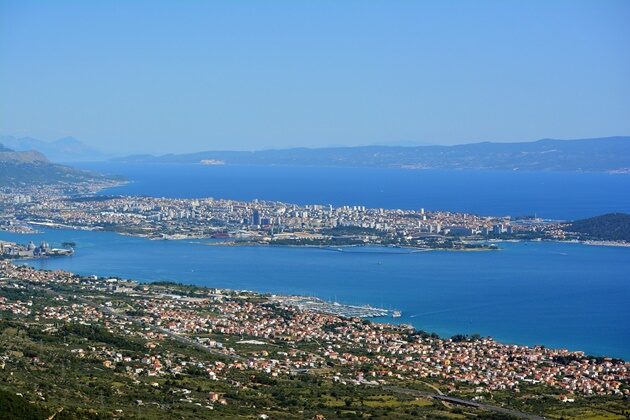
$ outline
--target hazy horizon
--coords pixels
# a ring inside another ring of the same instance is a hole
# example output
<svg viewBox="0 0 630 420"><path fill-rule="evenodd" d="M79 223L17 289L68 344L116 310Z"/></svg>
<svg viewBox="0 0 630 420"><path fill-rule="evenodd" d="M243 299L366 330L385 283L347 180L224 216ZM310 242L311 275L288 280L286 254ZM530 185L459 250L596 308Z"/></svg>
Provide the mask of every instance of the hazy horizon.
<svg viewBox="0 0 630 420"><path fill-rule="evenodd" d="M156 156L174 154L191 154L205 152L255 152L275 150L286 150L302 148L313 149L340 148L345 148L378 147L382 146L389 147L409 147L436 146L454 146L470 144L487 143L530 143L545 140L571 141L576 140L588 140L592 138L565 138L561 139L548 137L536 139L495 141L479 140L450 144L442 144L427 142L401 142L365 144L347 145L328 145L306 146L297 145L293 146L250 149L241 148L209 149L200 149L190 150L182 149L158 152L142 151L138 151L130 153L122 153L94 146L82 140L72 136L63 137L58 139L48 139L35 138L31 136L17 136L0 133L0 145L7 147L7 144L3 143L3 139L7 137L12 137L17 140L24 139L31 139L36 141L40 141L52 146L56 141L72 139L78 141L84 145L93 148L95 152L101 153L105 157L118 157L136 155L154 155ZM610 136L603 136L593 137L593 139L620 138L630 138L630 135L612 135ZM32 147L27 150L32 150L41 151L36 147Z"/></svg>
<svg viewBox="0 0 630 420"><path fill-rule="evenodd" d="M630 134L630 59L626 49L630 42L630 3L623 1L573 1L510 3L495 1L472 2L329 2L305 3L281 2L211 2L138 1L122 3L42 2L0 0L0 134L49 141L70 135L104 152L165 154L215 150L245 150L372 145L449 145L485 141L508 142L532 141L544 138L575 139Z"/></svg>

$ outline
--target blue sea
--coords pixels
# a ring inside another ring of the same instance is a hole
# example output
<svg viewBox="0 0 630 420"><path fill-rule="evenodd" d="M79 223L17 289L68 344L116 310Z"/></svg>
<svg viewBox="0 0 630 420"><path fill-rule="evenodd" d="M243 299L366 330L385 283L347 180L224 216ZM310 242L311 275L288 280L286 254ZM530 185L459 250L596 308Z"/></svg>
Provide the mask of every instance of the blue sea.
<svg viewBox="0 0 630 420"><path fill-rule="evenodd" d="M216 197L242 200L265 199L301 204L363 205L368 207L462 211L484 215L503 216L537 215L544 218L573 219L593 216L611 212L630 212L630 175L601 173L448 170L420 170L368 168L265 166L209 166L189 164L130 164L92 163L81 167L110 174L123 175L133 183L106 191L115 194L144 195L160 197L183 197L187 198Z"/></svg>
<svg viewBox="0 0 630 420"><path fill-rule="evenodd" d="M630 359L630 248L592 246L568 243L538 242L502 243L500 251L486 252L411 251L376 247L350 248L340 252L328 249L253 246L243 247L216 247L210 240L154 241L103 232L45 229L41 234L27 235L0 233L0 239L22 242L46 240L57 245L66 240L78 243L73 257L27 261L36 267L135 279L143 281L170 280L209 286L277 293L312 295L351 304L369 304L403 311L403 316L396 320L445 336L462 333L488 335L503 342L558 347ZM119 194L196 197L207 196L247 199L257 198L303 203L362 204L367 206L461 210L487 214L538 214L545 217L568 219L615 211L629 211L630 176L599 174L458 172L357 169L350 168L208 167L193 165L165 165L101 166L97 169L128 176L135 182L108 192Z"/></svg>

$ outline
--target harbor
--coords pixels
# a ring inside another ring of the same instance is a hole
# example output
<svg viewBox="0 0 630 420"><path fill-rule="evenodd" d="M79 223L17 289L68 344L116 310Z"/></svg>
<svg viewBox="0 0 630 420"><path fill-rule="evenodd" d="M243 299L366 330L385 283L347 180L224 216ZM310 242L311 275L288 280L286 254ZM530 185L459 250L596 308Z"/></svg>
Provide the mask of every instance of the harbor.
<svg viewBox="0 0 630 420"><path fill-rule="evenodd" d="M401 312L397 310L391 310L375 307L368 305L349 305L336 302L329 302L316 297L296 296L286 296L272 295L270 300L276 303L295 307L301 310L306 310L340 316L349 317L367 318L390 317L396 318L401 316Z"/></svg>

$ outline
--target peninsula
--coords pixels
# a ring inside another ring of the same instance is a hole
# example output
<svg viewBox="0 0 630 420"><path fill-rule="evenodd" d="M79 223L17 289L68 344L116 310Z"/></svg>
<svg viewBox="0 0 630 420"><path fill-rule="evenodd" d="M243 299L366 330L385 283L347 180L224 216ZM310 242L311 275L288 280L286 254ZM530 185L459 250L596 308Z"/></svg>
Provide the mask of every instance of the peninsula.
<svg viewBox="0 0 630 420"><path fill-rule="evenodd" d="M422 250L496 250L496 240L547 240L613 241L620 244L628 243L629 236L610 235L612 225L616 226L615 232L630 232L628 215L604 216L600 221L607 220L607 229L598 228L602 223L553 221L534 217L484 216L458 212L375 208L362 206L302 205L264 200L244 201L211 198L197 199L161 198L134 196L103 196L87 192L80 195L56 185L31 187L0 187L0 206L5 210L0 217L0 229L26 232L34 226L41 226L113 231L118 233L155 239L213 238L213 245L269 245L335 247L367 245L406 247ZM576 228L585 225L591 226L592 233Z"/></svg>

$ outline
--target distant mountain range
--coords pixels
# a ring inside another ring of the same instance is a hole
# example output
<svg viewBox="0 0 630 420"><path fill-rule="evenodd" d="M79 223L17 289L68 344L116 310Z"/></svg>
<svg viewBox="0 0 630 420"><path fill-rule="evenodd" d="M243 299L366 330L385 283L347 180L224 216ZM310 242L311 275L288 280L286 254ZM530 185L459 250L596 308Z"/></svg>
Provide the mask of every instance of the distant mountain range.
<svg viewBox="0 0 630 420"><path fill-rule="evenodd" d="M561 140L547 139L531 142L509 143L495 143L487 142L449 146L421 146L411 147L389 146L376 146L321 148L301 148L247 152L225 151L212 151L184 154L171 154L159 156L145 155L137 155L114 159L120 162L180 163L266 165L385 167L420 169L484 169L538 171L593 171L630 172L630 137L608 137L576 140Z"/></svg>
<svg viewBox="0 0 630 420"><path fill-rule="evenodd" d="M75 169L68 166L52 163L41 153L37 151L15 151L0 144L0 187L13 187L27 185L47 185L64 183L68 184L88 181L103 180L104 178L100 175Z"/></svg>
<svg viewBox="0 0 630 420"><path fill-rule="evenodd" d="M0 136L0 143L16 151L28 151L35 150L40 152L47 156L51 161L60 163L86 161L97 161L111 158L111 156L95 149L89 146L77 139L72 137L66 137L50 142L28 137Z"/></svg>
<svg viewBox="0 0 630 420"><path fill-rule="evenodd" d="M95 149L72 137L68 137L48 142L29 137L0 136L0 143L13 150L21 152L32 151L40 152L54 162L69 163L83 161L95 161L111 159L118 162L216 164L265 165L382 167L421 169L492 169L496 170L630 172L630 137L615 137L569 140L544 139L532 142L504 143L485 142L450 146L374 146L282 149L247 152L239 151L209 151L183 154L151 155L136 155L112 159L112 155L108 155Z"/></svg>

